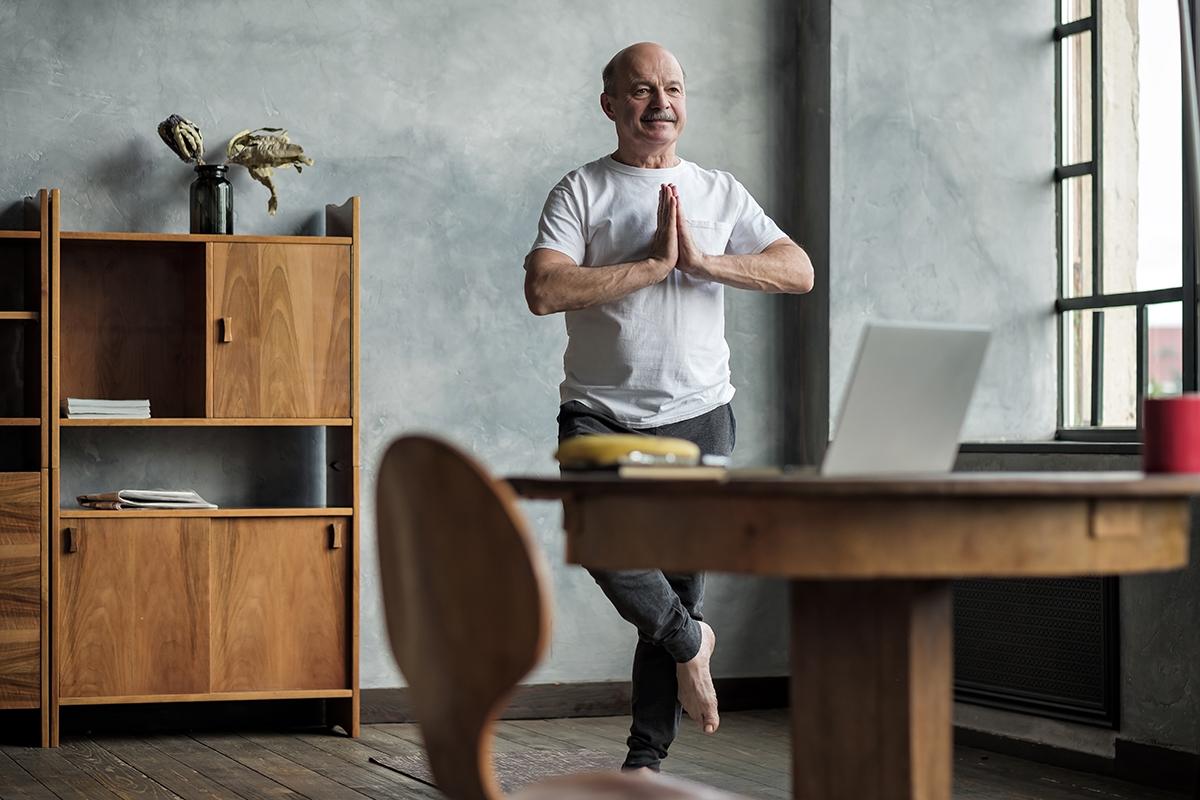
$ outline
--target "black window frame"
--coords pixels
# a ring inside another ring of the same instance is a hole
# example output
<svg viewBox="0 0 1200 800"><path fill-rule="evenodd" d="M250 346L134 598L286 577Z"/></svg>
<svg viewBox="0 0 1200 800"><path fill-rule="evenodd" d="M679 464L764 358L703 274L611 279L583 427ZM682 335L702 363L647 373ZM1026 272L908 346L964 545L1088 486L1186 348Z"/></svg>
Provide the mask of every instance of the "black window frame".
<svg viewBox="0 0 1200 800"><path fill-rule="evenodd" d="M1057 280L1056 312L1058 377L1056 440L1080 442L1125 442L1141 440L1142 404L1146 391L1148 364L1148 305L1180 301L1182 310L1182 392L1197 391L1197 297L1194 232L1192 228L1191 191L1188 169L1182 169L1182 222L1183 241L1180 286L1162 289L1108 294L1103 293L1103 105L1102 0L1091 0L1091 16L1058 25L1054 28L1055 64L1055 161ZM1135 427L1102 427L1104 340L1104 310L1133 307L1136 315L1136 366ZM1091 161L1064 165L1064 101L1063 42L1074 36L1091 36ZM1068 178L1092 175L1091 295L1069 298L1064 297L1064 186ZM1065 320L1068 312L1097 310L1092 316L1089 427L1065 427L1068 364L1066 354ZM1187 0L1192 27L1195 32L1200 0ZM1056 0L1055 20L1062 20L1064 0ZM1185 132L1182 155L1186 160L1188 143Z"/></svg>

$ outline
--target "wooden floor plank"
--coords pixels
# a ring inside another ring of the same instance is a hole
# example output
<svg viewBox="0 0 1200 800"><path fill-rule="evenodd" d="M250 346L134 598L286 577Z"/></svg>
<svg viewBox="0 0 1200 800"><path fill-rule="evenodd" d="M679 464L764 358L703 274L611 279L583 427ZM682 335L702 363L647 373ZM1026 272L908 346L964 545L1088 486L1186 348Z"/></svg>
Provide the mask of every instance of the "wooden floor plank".
<svg viewBox="0 0 1200 800"><path fill-rule="evenodd" d="M344 787L352 789L374 800L392 800L396 798L436 798L440 796L428 786L387 768L371 764L365 759L358 763L353 757L349 760L288 733L271 733L267 734L244 734L246 740L308 769Z"/></svg>
<svg viewBox="0 0 1200 800"><path fill-rule="evenodd" d="M307 800L304 796L291 790L259 772L186 736L157 736L144 741L185 766L194 769L214 781L237 792L245 800Z"/></svg>
<svg viewBox="0 0 1200 800"><path fill-rule="evenodd" d="M742 761L750 759L779 771L790 772L791 760L791 736L776 736L766 735L770 728L753 720L743 720L734 715L726 715L716 733L711 735L703 733L699 726L684 717L676 741L672 746L672 753L681 747L696 751L696 755L706 752L718 757ZM597 728L604 731L612 730L614 737L623 739L628 733L629 718L602 718ZM774 725L774 731L787 730L786 720Z"/></svg>
<svg viewBox="0 0 1200 800"><path fill-rule="evenodd" d="M414 723L393 723L372 725L372 729L384 733L393 738L406 743L414 748L420 749L423 745L419 725ZM521 745L499 737L494 737L492 743L493 753L518 752L526 748ZM496 729L503 729L507 722L499 722Z"/></svg>
<svg viewBox="0 0 1200 800"><path fill-rule="evenodd" d="M367 795L342 785L302 765L237 735L229 734L205 734L193 736L196 741L254 770L297 793L314 800L370 800Z"/></svg>
<svg viewBox="0 0 1200 800"><path fill-rule="evenodd" d="M376 725L364 726L359 739L366 744L385 753L393 755L409 755L422 752L422 746L407 739L399 737L383 730L381 726Z"/></svg>
<svg viewBox="0 0 1200 800"><path fill-rule="evenodd" d="M0 752L0 800L58 800L57 796L30 774L19 764L6 754Z"/></svg>
<svg viewBox="0 0 1200 800"><path fill-rule="evenodd" d="M388 735L399 740L407 742L411 745L419 748L423 746L420 732L419 725L410 723L386 723L371 726L372 729Z"/></svg>
<svg viewBox="0 0 1200 800"><path fill-rule="evenodd" d="M182 800L179 796L163 787L144 773L130 766L90 739L63 739L58 750L63 757L81 771L91 776L116 796L133 800Z"/></svg>
<svg viewBox="0 0 1200 800"><path fill-rule="evenodd" d="M517 725L532 731L588 748L612 753L620 762L627 751L624 742L590 729L586 720L576 720L540 720L513 721ZM711 785L725 790L752 796L772 798L779 796L776 789L735 774L724 774L703 764L680 758L669 758L664 765L664 773Z"/></svg>
<svg viewBox="0 0 1200 800"><path fill-rule="evenodd" d="M958 747L955 753L955 770L956 790L960 778L973 783L978 790L992 792L992 796L1002 796L1003 792L1027 791L1038 800L1073 800L1086 797L1098 800L1178 800L1180 795L1111 778L1037 763L972 748Z"/></svg>
<svg viewBox="0 0 1200 800"><path fill-rule="evenodd" d="M707 736L697 731L681 727L681 735L671 744L668 757L663 763L663 772L685 776L682 770L685 765L690 769L686 776L698 781L755 797L774 798L786 798L790 796L790 762L775 770L761 764L762 758L746 758L712 746L713 736ZM627 717L599 718L596 725L581 726L582 720L571 720L568 729L607 737L620 746L625 748L631 720Z"/></svg>
<svg viewBox="0 0 1200 800"><path fill-rule="evenodd" d="M495 748L498 752L503 751L518 752L524 750L564 750L571 751L584 749L580 745L549 737L521 726L517 721L505 721L497 724L495 731L498 742ZM614 768L620 768L620 759L614 758Z"/></svg>
<svg viewBox="0 0 1200 800"><path fill-rule="evenodd" d="M351 763L374 770L387 769L369 761L371 757L394 755L396 751L387 749L364 736L354 739L347 737L305 733L297 735L299 739ZM415 796L441 799L441 794L425 784L393 772Z"/></svg>
<svg viewBox="0 0 1200 800"><path fill-rule="evenodd" d="M116 757L154 779L158 783L186 800L247 800L243 795L168 755L148 742L132 738L114 737L101 740L100 744Z"/></svg>
<svg viewBox="0 0 1200 800"><path fill-rule="evenodd" d="M61 754L58 749L48 749L2 745L0 751L24 768L31 775L62 800L121 800L119 796L110 791L88 774L78 769Z"/></svg>
<svg viewBox="0 0 1200 800"><path fill-rule="evenodd" d="M768 786L786 790L790 783L790 748L786 751L779 747L773 750L761 746L757 737L738 736L733 729L736 725L732 720L722 724L722 729L713 735L705 735L693 725L689 726L685 717L680 734L670 748L668 758L663 767L670 771L672 762L681 761L704 765L721 771L739 775ZM628 734L630 720L626 717L599 718L589 729L623 744Z"/></svg>

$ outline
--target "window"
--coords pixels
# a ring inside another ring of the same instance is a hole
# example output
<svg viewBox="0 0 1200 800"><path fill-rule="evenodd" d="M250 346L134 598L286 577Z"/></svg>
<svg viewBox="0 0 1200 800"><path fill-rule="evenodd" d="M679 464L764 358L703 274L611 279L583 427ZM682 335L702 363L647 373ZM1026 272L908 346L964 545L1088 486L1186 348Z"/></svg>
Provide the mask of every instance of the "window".
<svg viewBox="0 0 1200 800"><path fill-rule="evenodd" d="M1060 370L1059 439L1112 441L1137 439L1142 398L1196 389L1196 286L1186 253L1190 253L1190 226L1184 226L1179 24L1176 4L1165 0L1060 0L1056 30L1058 135L1055 177L1058 192ZM1190 0L1193 21L1199 0Z"/></svg>

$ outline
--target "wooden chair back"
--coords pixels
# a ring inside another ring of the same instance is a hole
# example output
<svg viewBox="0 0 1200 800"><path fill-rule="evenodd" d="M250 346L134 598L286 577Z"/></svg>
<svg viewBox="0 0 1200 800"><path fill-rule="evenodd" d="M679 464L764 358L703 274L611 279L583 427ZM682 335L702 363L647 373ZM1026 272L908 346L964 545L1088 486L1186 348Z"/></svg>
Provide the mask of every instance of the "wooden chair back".
<svg viewBox="0 0 1200 800"><path fill-rule="evenodd" d="M493 724L515 686L540 659L548 642L550 615L545 568L507 484L493 480L475 460L447 443L423 436L405 436L393 442L384 454L377 482L377 537L387 626L392 649L406 680L437 786L448 796L457 800L492 800L503 796L493 777L490 746Z"/></svg>

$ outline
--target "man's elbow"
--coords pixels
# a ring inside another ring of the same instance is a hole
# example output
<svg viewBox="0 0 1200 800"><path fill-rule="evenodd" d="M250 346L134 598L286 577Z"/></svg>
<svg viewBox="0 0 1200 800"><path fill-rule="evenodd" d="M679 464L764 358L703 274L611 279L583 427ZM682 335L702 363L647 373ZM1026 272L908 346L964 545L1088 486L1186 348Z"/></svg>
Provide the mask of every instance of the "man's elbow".
<svg viewBox="0 0 1200 800"><path fill-rule="evenodd" d="M555 313L557 310L549 304L537 299L528 299L528 306L531 312L537 316L546 316Z"/></svg>
<svg viewBox="0 0 1200 800"><path fill-rule="evenodd" d="M815 273L811 260L805 251L797 245L793 245L795 249L795 281L793 293L802 294L812 291L815 284Z"/></svg>
<svg viewBox="0 0 1200 800"><path fill-rule="evenodd" d="M815 285L815 277L814 270L810 261L805 257L804 262L801 268L797 286L796 293L803 294L811 292Z"/></svg>
<svg viewBox="0 0 1200 800"><path fill-rule="evenodd" d="M536 316L545 316L556 312L557 310L533 280L527 280L525 286L525 296L529 310Z"/></svg>

